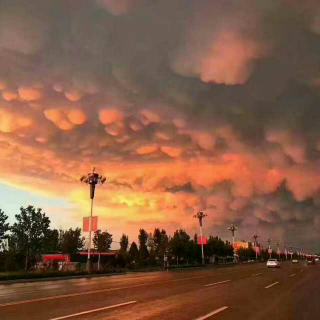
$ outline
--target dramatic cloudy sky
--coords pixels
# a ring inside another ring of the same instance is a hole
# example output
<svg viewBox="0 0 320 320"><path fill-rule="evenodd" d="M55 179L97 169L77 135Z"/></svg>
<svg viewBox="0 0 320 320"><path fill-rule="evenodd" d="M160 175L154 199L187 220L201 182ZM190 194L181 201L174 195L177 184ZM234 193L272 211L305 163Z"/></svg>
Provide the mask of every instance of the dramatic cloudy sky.
<svg viewBox="0 0 320 320"><path fill-rule="evenodd" d="M197 231L197 222L192 216L199 210L206 211L205 232L225 238L229 236L226 229L231 222L239 227L238 238L247 239L257 230L263 243L268 236L281 242L312 249L320 249L320 7L318 0L54 0L0 0L0 205L10 216L11 222L19 206L31 203L44 208L56 227L81 226L81 220L89 211L88 187L79 183L79 177L94 167L107 178L106 186L99 187L94 214L100 215L100 227L109 229L117 238L125 231L133 239L141 226L150 231L157 226L167 229L170 233L177 228L184 228L191 232Z"/></svg>

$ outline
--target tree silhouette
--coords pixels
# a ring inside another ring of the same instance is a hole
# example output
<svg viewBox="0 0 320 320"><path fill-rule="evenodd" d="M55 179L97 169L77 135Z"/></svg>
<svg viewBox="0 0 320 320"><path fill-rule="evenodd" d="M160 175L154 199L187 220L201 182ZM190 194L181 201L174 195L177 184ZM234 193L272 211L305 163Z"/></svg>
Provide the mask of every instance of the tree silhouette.
<svg viewBox="0 0 320 320"><path fill-rule="evenodd" d="M27 270L29 266L29 261L32 259L43 250L46 237L47 237L49 232L50 220L42 211L39 207L37 210L32 206L25 207L27 208L21 207L20 210L20 214L15 215L17 222L13 225L11 229L12 237L16 243L16 247L18 251L22 252L25 256L25 270Z"/></svg>
<svg viewBox="0 0 320 320"><path fill-rule="evenodd" d="M7 233L10 230L9 223L6 222L8 218L8 216L6 216L4 212L0 209L0 248L2 245L3 240L7 239L8 236Z"/></svg>
<svg viewBox="0 0 320 320"><path fill-rule="evenodd" d="M94 234L93 240L94 248L97 249L98 252L106 252L110 249L112 242L112 234L108 233L107 231L103 232L100 231L102 230L97 230Z"/></svg>

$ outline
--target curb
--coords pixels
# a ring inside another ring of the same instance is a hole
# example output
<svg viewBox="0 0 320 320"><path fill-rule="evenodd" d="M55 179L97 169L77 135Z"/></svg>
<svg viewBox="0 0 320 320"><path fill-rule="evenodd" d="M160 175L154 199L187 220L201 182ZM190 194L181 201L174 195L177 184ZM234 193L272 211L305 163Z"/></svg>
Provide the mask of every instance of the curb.
<svg viewBox="0 0 320 320"><path fill-rule="evenodd" d="M0 286L2 285L6 285L22 283L43 282L53 281L66 280L91 278L95 278L113 276L123 275L127 274L127 272L124 272L120 273L114 273L100 274L86 275L70 276L46 277L42 278L24 279L10 280L6 280L0 281Z"/></svg>

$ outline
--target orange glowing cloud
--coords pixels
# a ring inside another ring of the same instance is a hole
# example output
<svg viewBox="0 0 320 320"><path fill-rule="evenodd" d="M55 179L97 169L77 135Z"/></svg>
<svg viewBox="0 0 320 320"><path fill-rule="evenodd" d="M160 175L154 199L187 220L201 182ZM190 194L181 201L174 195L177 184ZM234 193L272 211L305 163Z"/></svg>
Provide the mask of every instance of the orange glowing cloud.
<svg viewBox="0 0 320 320"><path fill-rule="evenodd" d="M53 122L59 129L64 130L69 130L73 129L75 125L81 125L85 123L87 119L85 114L82 110L78 109L74 109L55 108L51 109L46 109L44 112L45 117L49 120Z"/></svg>
<svg viewBox="0 0 320 320"><path fill-rule="evenodd" d="M201 80L205 82L214 82L220 84L225 84L229 85L242 84L248 80L252 73L252 61L260 56L262 52L262 49L258 43L248 39L241 39L241 35L231 32L223 32L218 35L216 39L200 63L201 64L200 69Z"/></svg>
<svg viewBox="0 0 320 320"><path fill-rule="evenodd" d="M14 132L22 128L29 127L32 123L33 122L31 118L27 117L20 116L10 112L5 109L0 107L0 131L4 133L9 133Z"/></svg>
<svg viewBox="0 0 320 320"><path fill-rule="evenodd" d="M23 100L28 101L32 101L40 99L42 97L42 93L40 89L36 88L28 87L21 87L18 89L19 97Z"/></svg>
<svg viewBox="0 0 320 320"><path fill-rule="evenodd" d="M124 119L124 115L119 109L115 108L107 108L99 110L99 118L102 124L103 123L105 125L109 125L115 122L121 121Z"/></svg>
<svg viewBox="0 0 320 320"><path fill-rule="evenodd" d="M152 145L148 145L142 146L137 149L137 153L141 155L153 153L153 152L157 151L158 147L157 145L153 144Z"/></svg>

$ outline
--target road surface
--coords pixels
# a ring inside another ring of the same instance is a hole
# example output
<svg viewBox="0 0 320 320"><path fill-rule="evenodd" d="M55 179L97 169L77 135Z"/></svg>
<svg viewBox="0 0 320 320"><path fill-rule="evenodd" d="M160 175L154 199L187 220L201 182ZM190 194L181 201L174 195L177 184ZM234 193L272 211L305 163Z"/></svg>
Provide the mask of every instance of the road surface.
<svg viewBox="0 0 320 320"><path fill-rule="evenodd" d="M124 320L148 320L200 320L211 319L224 320L235 319L258 320L262 319L283 320L297 319L301 320L320 319L320 304L319 300L320 280L320 266L307 266L303 263L295 264L288 262L283 262L280 269L267 269L265 264L254 264L215 269L190 270L134 274L97 278L54 281L18 284L0 285L0 320L7 320L59 320L67 319Z"/></svg>

